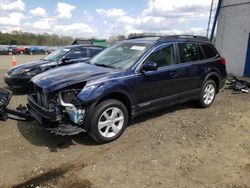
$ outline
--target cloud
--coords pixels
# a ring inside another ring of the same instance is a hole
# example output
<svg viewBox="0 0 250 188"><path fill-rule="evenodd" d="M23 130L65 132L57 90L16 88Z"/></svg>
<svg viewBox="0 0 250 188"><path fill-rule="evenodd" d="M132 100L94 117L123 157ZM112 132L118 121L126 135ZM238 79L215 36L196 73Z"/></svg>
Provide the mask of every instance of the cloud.
<svg viewBox="0 0 250 188"><path fill-rule="evenodd" d="M186 1L188 0L180 0L176 1L168 0L149 0L147 8L142 12L144 16L148 15L153 16L160 16L168 18L181 18L179 17L193 18L197 16L200 18L206 12L208 13L211 2L210 0L201 0L203 1L192 0Z"/></svg>
<svg viewBox="0 0 250 188"><path fill-rule="evenodd" d="M17 12L11 12L13 13L9 13L8 16L4 17L0 17L0 23L1 25L12 26L19 26L22 19L26 17L21 13Z"/></svg>
<svg viewBox="0 0 250 188"><path fill-rule="evenodd" d="M56 15L55 18L48 17L49 9L45 9L39 6L24 13L25 7L24 0L0 0L0 31L9 31L11 28L16 29L20 28L24 31L42 33L42 32L55 33L61 35L69 35L77 37L87 37L91 36L98 37L108 37L112 35L127 35L131 33L138 32L136 33L148 32L166 34L205 34L206 30L211 1L212 0L204 0L200 1L194 0L189 1L185 0L171 1L173 0L145 0L146 6L144 9L139 12L131 14L132 9L110 8L102 8L96 9L96 13L94 13L79 7L79 12L80 17L77 17L77 11L72 20L64 20L72 18L72 14L77 7L72 4L61 2L56 3L55 11ZM218 0L214 0L216 5ZM27 20L26 23L22 20ZM102 20L97 20L99 18Z"/></svg>
<svg viewBox="0 0 250 188"><path fill-rule="evenodd" d="M101 15L108 17L116 17L123 16L127 13L123 10L121 9L111 8L113 9L96 9L96 12L100 14Z"/></svg>
<svg viewBox="0 0 250 188"><path fill-rule="evenodd" d="M55 25L54 28L55 31L61 31L67 33L72 33L76 31L78 31L80 33L91 33L95 32L95 30L87 24L83 23L73 23L75 24L63 25Z"/></svg>
<svg viewBox="0 0 250 188"><path fill-rule="evenodd" d="M41 17L45 17L47 14L45 9L40 7L36 7L38 8L32 9L30 11L31 15Z"/></svg>
<svg viewBox="0 0 250 188"><path fill-rule="evenodd" d="M21 0L12 1L2 0L4 1L0 2L0 10L12 12L21 12L25 10L25 3Z"/></svg>
<svg viewBox="0 0 250 188"><path fill-rule="evenodd" d="M51 18L43 18L37 21L32 24L35 29L48 30L52 28L54 23L55 23L55 20Z"/></svg>
<svg viewBox="0 0 250 188"><path fill-rule="evenodd" d="M72 13L71 13L76 7L76 6L69 4L61 2L57 3L56 13L58 13L58 18L64 18L68 19L72 17Z"/></svg>
<svg viewBox="0 0 250 188"><path fill-rule="evenodd" d="M104 17L104 23L106 24L107 28L103 33L114 35L123 34L127 35L135 32L139 33L148 32L164 34L199 34L203 35L206 33L205 30L207 23L211 2L210 0L196 1L198 0L189 0L191 1L183 0L174 1L170 0L148 0L146 8L140 13L136 16L130 16L129 13L121 9L96 9L97 12Z"/></svg>
<svg viewBox="0 0 250 188"><path fill-rule="evenodd" d="M78 37L84 38L88 38L95 37L97 34L97 30L89 25L84 23L80 23L80 22L78 23L71 24L65 25L60 25L62 24L56 25L54 25L54 27L52 29L54 33L60 33L62 35Z"/></svg>
<svg viewBox="0 0 250 188"><path fill-rule="evenodd" d="M93 14L91 14L87 11L83 11L83 21L87 23L91 23L92 22L94 17L91 15Z"/></svg>

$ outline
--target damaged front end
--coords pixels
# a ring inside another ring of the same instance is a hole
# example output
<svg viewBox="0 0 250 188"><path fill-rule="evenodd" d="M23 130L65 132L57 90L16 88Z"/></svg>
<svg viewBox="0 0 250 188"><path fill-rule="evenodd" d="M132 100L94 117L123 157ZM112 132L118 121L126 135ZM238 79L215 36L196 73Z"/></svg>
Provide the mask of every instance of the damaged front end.
<svg viewBox="0 0 250 188"><path fill-rule="evenodd" d="M86 131L83 128L83 124L85 116L85 107L83 103L77 99L77 95L82 89L69 88L54 92L49 94L43 93L39 87L34 87L34 90L32 94L28 95L28 109L32 117L43 127L49 130L54 133L62 135L71 135Z"/></svg>
<svg viewBox="0 0 250 188"><path fill-rule="evenodd" d="M82 89L69 88L63 89L49 94L43 93L41 88L34 86L32 93L28 95L28 102L27 107L20 106L15 110L11 109L7 107L12 96L12 92L4 89L0 89L0 119L5 121L10 118L17 120L29 121L33 119L37 121L40 126L53 133L60 135L72 135L77 134L81 132L85 132L84 128L85 110L86 112L85 105L78 98L77 100L77 95Z"/></svg>

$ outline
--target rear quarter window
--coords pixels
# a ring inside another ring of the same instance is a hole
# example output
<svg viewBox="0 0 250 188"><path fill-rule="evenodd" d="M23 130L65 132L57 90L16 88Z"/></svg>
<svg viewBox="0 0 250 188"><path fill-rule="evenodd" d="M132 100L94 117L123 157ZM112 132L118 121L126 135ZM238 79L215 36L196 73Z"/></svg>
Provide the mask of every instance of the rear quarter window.
<svg viewBox="0 0 250 188"><path fill-rule="evenodd" d="M208 59L216 57L218 55L216 51L211 45L203 44L201 46L205 54Z"/></svg>

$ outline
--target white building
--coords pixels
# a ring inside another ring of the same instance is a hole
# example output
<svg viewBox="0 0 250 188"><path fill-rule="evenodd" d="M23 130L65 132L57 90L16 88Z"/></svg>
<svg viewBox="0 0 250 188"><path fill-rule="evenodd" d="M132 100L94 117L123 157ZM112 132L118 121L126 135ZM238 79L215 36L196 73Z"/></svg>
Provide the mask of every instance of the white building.
<svg viewBox="0 0 250 188"><path fill-rule="evenodd" d="M250 0L222 0L222 3L219 15L217 29L216 45L218 49L222 56L226 58L227 62L227 67L228 73L232 73L238 76L246 76L250 77Z"/></svg>

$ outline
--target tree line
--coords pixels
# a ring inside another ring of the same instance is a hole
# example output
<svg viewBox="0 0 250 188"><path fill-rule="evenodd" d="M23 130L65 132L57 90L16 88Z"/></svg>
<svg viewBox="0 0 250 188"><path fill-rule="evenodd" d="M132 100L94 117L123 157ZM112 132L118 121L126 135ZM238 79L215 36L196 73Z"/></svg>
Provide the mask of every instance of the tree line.
<svg viewBox="0 0 250 188"><path fill-rule="evenodd" d="M32 45L51 46L59 46L72 44L72 43L74 40L74 38L72 37L59 36L55 34L46 34L48 33L41 34L37 34L25 32L17 31L13 31L10 33L4 33L0 31L0 44L3 45Z"/></svg>
<svg viewBox="0 0 250 188"><path fill-rule="evenodd" d="M13 31L10 33L4 33L0 31L0 44L3 45L30 45L51 46L60 46L69 45L73 43L74 39L73 37L61 36L54 34L47 34L49 33L39 34L31 33L19 31ZM146 33L139 33L141 34L135 33L130 33L127 37L123 35L110 36L107 40L109 44L112 44L119 41L124 40L128 38L132 38L140 36L159 36L155 33L148 33L144 32Z"/></svg>

